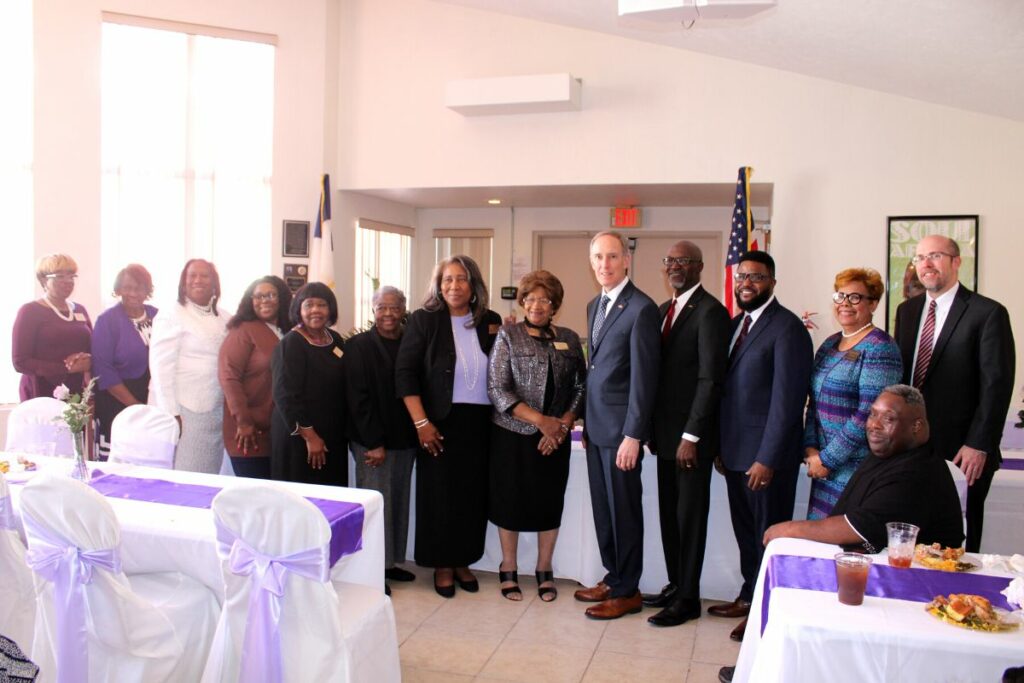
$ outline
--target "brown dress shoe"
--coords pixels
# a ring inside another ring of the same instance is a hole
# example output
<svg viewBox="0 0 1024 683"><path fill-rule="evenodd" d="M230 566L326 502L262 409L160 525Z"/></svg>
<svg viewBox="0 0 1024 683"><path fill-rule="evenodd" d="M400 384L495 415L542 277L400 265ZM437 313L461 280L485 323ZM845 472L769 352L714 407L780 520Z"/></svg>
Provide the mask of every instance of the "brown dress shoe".
<svg viewBox="0 0 1024 683"><path fill-rule="evenodd" d="M639 613L642 609L642 597L638 590L633 596L616 598L610 598L588 608L585 613L587 617L599 620L605 620L616 619L628 614Z"/></svg>
<svg viewBox="0 0 1024 683"><path fill-rule="evenodd" d="M742 642L747 624L747 620L745 617L732 631L730 634L730 639L738 642Z"/></svg>
<svg viewBox="0 0 1024 683"><path fill-rule="evenodd" d="M610 587L601 581L594 587L577 590L574 594L575 599L582 602L601 602L607 600L610 596Z"/></svg>
<svg viewBox="0 0 1024 683"><path fill-rule="evenodd" d="M714 616L729 618L736 618L748 616L750 608L750 603L739 598L730 603L715 605L708 608L707 612Z"/></svg>

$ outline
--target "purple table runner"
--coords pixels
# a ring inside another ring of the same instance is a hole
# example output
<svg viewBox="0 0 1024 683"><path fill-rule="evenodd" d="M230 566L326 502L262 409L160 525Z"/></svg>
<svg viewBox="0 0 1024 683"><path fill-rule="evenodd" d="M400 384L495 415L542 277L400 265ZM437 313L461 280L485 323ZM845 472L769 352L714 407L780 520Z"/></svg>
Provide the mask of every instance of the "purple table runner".
<svg viewBox="0 0 1024 683"><path fill-rule="evenodd" d="M1018 458L1003 458L1001 465L1001 469L1016 470L1024 470L1024 459Z"/></svg>
<svg viewBox="0 0 1024 683"><path fill-rule="evenodd" d="M222 489L215 487L109 474L95 470L90 485L101 494L108 497L167 504L194 508L209 509L213 499ZM342 557L362 549L362 533L364 518L364 507L357 503L305 497L323 513L331 528L330 553L330 562L332 566Z"/></svg>
<svg viewBox="0 0 1024 683"><path fill-rule="evenodd" d="M871 564L865 595L926 603L931 601L935 596L962 593L981 595L998 607L1012 609L1001 592L1011 582L1009 578L967 573L957 573L915 568L900 569L878 564ZM792 555L773 555L768 560L764 581L761 609L761 636L767 624L771 590L778 587L831 592L837 592L834 560Z"/></svg>

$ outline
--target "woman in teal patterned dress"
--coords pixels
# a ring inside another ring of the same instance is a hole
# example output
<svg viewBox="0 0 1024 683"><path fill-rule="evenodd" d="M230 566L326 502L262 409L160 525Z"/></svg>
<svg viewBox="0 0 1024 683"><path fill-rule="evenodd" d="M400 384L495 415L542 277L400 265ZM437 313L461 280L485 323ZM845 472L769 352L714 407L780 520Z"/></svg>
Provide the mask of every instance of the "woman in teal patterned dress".
<svg viewBox="0 0 1024 683"><path fill-rule="evenodd" d="M820 519L828 516L853 473L868 454L865 425L871 404L886 386L899 382L902 375L902 365L899 347L887 333L873 325L872 316L884 291L881 276L873 269L853 268L841 271L835 278L834 315L843 330L824 340L815 357L804 436L805 458L809 475L813 478L808 513L808 519Z"/></svg>

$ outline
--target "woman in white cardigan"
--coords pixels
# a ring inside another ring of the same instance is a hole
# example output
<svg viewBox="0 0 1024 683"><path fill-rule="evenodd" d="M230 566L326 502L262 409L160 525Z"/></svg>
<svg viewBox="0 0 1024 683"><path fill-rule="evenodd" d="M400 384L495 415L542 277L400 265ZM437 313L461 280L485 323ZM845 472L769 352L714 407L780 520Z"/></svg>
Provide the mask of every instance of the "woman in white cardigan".
<svg viewBox="0 0 1024 683"><path fill-rule="evenodd" d="M212 473L220 472L224 454L222 434L223 398L218 378L218 353L226 332L227 314L216 307L220 292L219 276L213 264L200 258L186 262L179 281L177 305L166 306L154 320L150 349L150 369L152 377L149 396L151 403L177 417L182 434L175 455L175 469Z"/></svg>

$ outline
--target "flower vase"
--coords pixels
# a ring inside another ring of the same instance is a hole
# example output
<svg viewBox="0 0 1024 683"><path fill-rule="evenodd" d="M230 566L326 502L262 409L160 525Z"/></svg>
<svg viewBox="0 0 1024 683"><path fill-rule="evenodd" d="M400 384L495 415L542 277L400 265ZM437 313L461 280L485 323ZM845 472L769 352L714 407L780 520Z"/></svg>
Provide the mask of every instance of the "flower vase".
<svg viewBox="0 0 1024 683"><path fill-rule="evenodd" d="M72 432L74 451L74 462L70 472L70 476L75 479L84 482L88 482L91 476L86 464L84 430Z"/></svg>

